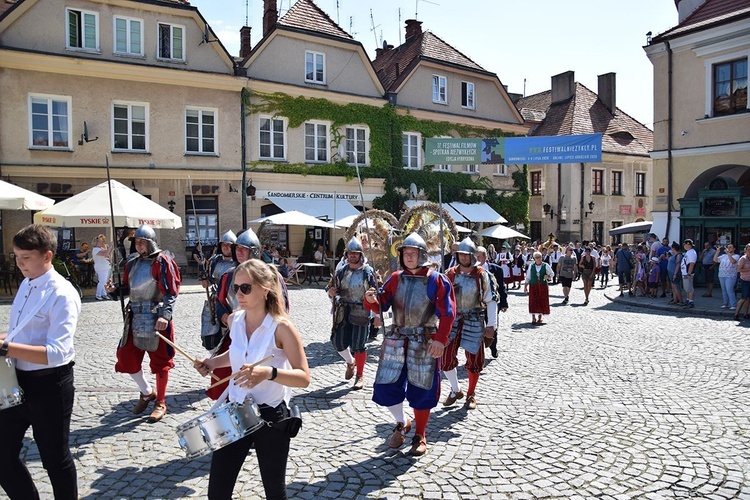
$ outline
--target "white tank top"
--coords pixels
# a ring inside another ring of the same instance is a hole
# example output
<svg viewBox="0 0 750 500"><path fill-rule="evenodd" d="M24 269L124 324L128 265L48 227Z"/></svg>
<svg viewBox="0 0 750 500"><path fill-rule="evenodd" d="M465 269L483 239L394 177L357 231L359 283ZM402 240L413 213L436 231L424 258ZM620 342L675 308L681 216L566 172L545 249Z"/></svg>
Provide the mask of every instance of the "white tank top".
<svg viewBox="0 0 750 500"><path fill-rule="evenodd" d="M229 348L229 356L233 373L239 370L245 364L255 363L272 354L275 357L262 366L271 366L290 370L291 366L283 350L276 347L275 332L278 324L268 313L262 323L252 334L249 339L246 334L245 311L239 310L234 312L234 318L230 329L231 344ZM266 380L249 389L236 386L234 380L230 380L228 397L230 401L242 403L250 394L257 404L265 404L272 407L276 407L283 401L289 406L291 395L291 388L280 384L274 381Z"/></svg>

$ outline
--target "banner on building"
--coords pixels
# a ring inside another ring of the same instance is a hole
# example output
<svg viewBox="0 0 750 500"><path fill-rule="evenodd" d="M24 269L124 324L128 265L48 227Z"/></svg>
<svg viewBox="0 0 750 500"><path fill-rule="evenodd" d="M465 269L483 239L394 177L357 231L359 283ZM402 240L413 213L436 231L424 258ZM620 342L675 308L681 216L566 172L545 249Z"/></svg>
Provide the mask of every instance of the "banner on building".
<svg viewBox="0 0 750 500"><path fill-rule="evenodd" d="M425 139L425 164L431 165L504 164L535 164L560 163L601 162L602 154L602 134L585 134L583 135L495 138L475 139L431 138Z"/></svg>

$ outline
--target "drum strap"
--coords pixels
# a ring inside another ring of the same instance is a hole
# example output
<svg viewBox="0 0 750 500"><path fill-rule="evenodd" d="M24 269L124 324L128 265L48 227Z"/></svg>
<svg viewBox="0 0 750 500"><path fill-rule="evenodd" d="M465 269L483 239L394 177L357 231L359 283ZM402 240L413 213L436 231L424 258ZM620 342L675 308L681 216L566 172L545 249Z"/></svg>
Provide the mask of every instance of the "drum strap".
<svg viewBox="0 0 750 500"><path fill-rule="evenodd" d="M17 324L15 328L7 335L6 340L10 342L36 314L44 305L48 300L52 294L51 292L57 288L56 284L49 282L44 294L36 304Z"/></svg>

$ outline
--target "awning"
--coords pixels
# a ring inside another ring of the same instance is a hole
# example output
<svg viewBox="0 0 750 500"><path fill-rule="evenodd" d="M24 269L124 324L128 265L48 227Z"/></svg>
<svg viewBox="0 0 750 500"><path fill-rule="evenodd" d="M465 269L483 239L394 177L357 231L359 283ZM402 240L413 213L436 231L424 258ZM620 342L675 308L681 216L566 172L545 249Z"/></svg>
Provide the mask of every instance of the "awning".
<svg viewBox="0 0 750 500"><path fill-rule="evenodd" d="M507 223L507 220L486 203L469 204L458 202L451 202L450 204L454 210L458 212L469 222L505 223Z"/></svg>
<svg viewBox="0 0 750 500"><path fill-rule="evenodd" d="M457 223L474 223L478 222L499 223L505 223L508 221L487 204L483 202L476 204L467 204L459 202L452 202L450 203L443 203L443 207ZM407 200L403 203L409 208L420 204L429 203L429 201L419 200Z"/></svg>
<svg viewBox="0 0 750 500"><path fill-rule="evenodd" d="M360 213L352 204L345 200L341 199L336 199L334 204L334 198L321 198L317 199L303 198L273 197L267 197L266 199L272 202L282 210L286 212L291 211L298 211L316 218L330 222L338 225L336 221L353 216L358 216Z"/></svg>
<svg viewBox="0 0 750 500"><path fill-rule="evenodd" d="M651 221L644 221L640 222L636 222L623 225L609 230L609 235L611 236L623 234L635 234L649 232L651 229L653 222Z"/></svg>

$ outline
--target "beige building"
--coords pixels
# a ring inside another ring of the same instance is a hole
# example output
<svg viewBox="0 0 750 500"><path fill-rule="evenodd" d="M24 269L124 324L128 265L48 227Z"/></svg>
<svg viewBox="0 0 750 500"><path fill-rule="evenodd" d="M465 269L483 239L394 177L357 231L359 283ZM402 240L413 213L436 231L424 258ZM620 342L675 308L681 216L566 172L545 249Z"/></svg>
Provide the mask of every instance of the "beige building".
<svg viewBox="0 0 750 500"><path fill-rule="evenodd" d="M160 245L173 251L183 265L196 238L195 212L202 239L209 243L225 229L240 227L240 196L232 191L239 187L241 167L241 92L247 78L234 76L234 62L195 7L179 1L78 0L70 3L56 0L21 0L2 4L0 15L0 173L3 179L60 201L106 180L105 160L108 156L112 177L171 209L183 219L183 229L159 231ZM3 247L7 253L14 231L31 221L30 213L3 211ZM63 248L76 248L107 228L59 230ZM196 212L191 201L191 183Z"/></svg>
<svg viewBox="0 0 750 500"><path fill-rule="evenodd" d="M552 77L551 90L519 99L516 105L528 122L534 125L529 136L547 136L602 133L602 162L596 163L542 164L529 166L531 239L545 241L551 232L558 241L592 240L604 244L632 241L633 235L609 236L609 230L627 224L650 219L652 207L651 185L652 181L651 162L649 155L653 140L652 131L616 106L616 80L614 72L598 76L598 88L596 93L576 81L572 70Z"/></svg>
<svg viewBox="0 0 750 500"><path fill-rule="evenodd" d="M432 32L422 30L422 23L416 20L406 20L405 42L397 48L387 44L376 51L376 57L373 63L386 91L389 102L395 106L399 114L412 116L418 119L439 122L449 122L455 125L490 130L501 130L506 133L525 135L528 129L497 75L486 70ZM432 170L466 174L476 178L482 176L491 180L494 187L501 189L514 190L513 184L510 167L504 164L486 165L434 165ZM403 152L403 167L409 169L421 169L425 166L423 145L426 138L419 130L404 130L402 138ZM462 134L455 128L443 137L460 138Z"/></svg>
<svg viewBox="0 0 750 500"><path fill-rule="evenodd" d="M671 241L691 238L697 241L717 241L723 244L730 242L740 246L750 242L750 112L747 98L748 62L750 54L750 0L676 0L680 24L651 39L644 49L654 67L654 146L651 155L654 161L654 182L651 189L654 197L654 231L661 235L667 233Z"/></svg>

